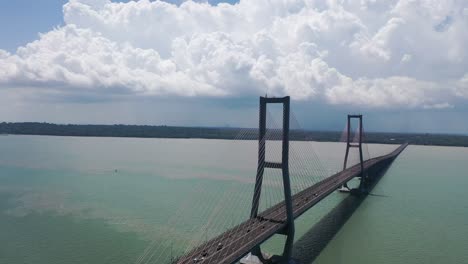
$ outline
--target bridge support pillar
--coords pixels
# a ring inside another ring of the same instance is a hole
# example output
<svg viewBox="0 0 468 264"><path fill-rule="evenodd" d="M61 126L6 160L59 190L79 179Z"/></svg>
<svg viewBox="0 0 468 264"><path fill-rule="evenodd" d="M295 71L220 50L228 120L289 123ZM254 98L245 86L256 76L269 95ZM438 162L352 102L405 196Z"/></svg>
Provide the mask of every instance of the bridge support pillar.
<svg viewBox="0 0 468 264"><path fill-rule="evenodd" d="M288 263L292 258L292 253L295 231L292 198L289 173L289 140L290 118L290 97L276 98L260 97L259 131L258 156L258 162L256 179L250 218L256 218L258 215L262 186L264 170L266 168L282 169L283 186L287 220L286 229L281 233L287 236L287 237L282 257L286 262L282 261L282 263ZM266 142L266 122L267 104L271 104L273 103L278 103L283 105L283 112L282 155L281 164L276 164L273 162L265 162ZM263 261L264 261L261 251L260 246L258 246L252 250L252 255L253 254Z"/></svg>
<svg viewBox="0 0 468 264"><path fill-rule="evenodd" d="M347 118L346 144L345 158L344 159L343 169L344 171L347 167L349 152L350 148L358 148L359 152L360 164L361 174L360 172L361 181L358 190L352 190L348 187L347 183L344 184L341 190L345 190L350 191L353 195L357 192L365 192L367 188L369 178L368 180L367 174L364 171L364 165L362 145L363 129L362 115L348 115ZM358 143L352 142L351 137L351 119L358 119L359 129Z"/></svg>

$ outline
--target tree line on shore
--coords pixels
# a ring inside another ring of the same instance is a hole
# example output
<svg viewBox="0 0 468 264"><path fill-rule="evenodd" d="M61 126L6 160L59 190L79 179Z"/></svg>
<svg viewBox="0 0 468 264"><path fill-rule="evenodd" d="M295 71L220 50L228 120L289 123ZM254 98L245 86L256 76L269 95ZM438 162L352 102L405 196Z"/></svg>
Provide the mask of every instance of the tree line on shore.
<svg viewBox="0 0 468 264"><path fill-rule="evenodd" d="M69 124L57 124L32 122L10 123L4 122L0 124L0 134L33 135L68 136L111 137L130 137L153 138L193 138L216 139L233 139L256 140L258 137L258 129L250 128L201 127L158 126L142 125L91 125ZM461 146L468 147L468 136L462 135L439 134L366 132L364 141L368 143L399 144L407 142L411 144L420 145ZM335 142L339 141L343 138L342 132L332 131L320 131L298 130L291 129L290 134L291 140L304 141L318 141ZM242 138L238 137L242 134Z"/></svg>

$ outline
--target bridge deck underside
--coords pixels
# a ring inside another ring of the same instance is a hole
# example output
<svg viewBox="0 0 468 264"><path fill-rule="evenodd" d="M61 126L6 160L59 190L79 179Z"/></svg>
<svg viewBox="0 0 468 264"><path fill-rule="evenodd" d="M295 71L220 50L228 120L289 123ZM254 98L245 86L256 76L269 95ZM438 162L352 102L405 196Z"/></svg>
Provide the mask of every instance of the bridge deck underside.
<svg viewBox="0 0 468 264"><path fill-rule="evenodd" d="M209 264L232 263L238 260L248 253L256 246L260 244L275 234L280 232L286 228L286 210L285 203L282 202L260 213L256 218L250 219L216 237L196 248L178 260L177 264L191 264L198 263ZM298 217L345 183L355 177L360 176L360 166L357 164L330 177L300 192L293 196L293 206L294 218ZM364 169L368 170L379 164L393 159L400 154L406 146L406 144L398 148L390 154L371 159L364 162Z"/></svg>

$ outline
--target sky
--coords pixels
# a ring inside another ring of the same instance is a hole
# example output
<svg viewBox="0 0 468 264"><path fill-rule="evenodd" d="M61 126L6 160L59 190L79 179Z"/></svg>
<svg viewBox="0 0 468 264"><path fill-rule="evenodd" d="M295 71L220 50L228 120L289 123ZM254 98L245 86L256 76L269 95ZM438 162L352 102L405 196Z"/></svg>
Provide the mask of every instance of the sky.
<svg viewBox="0 0 468 264"><path fill-rule="evenodd" d="M293 112L303 128L319 130L343 130L347 113L363 113L365 130L376 131L468 134L468 0L309 0L171 1L50 0L46 1L17 0L0 2L0 121L12 122L21 121L92 124L135 124L201 126L257 126L258 96L291 96Z"/></svg>

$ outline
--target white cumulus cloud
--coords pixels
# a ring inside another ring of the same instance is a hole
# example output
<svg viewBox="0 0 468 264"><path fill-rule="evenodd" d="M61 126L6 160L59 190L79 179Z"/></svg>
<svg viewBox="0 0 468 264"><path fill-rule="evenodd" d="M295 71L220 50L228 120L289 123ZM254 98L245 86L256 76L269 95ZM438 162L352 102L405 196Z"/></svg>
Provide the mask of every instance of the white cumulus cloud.
<svg viewBox="0 0 468 264"><path fill-rule="evenodd" d="M40 35L39 39L20 48L13 54L0 50L0 88L26 88L36 93L94 93L102 95L203 96L245 96L265 94L276 95L289 95L298 100L318 99L333 104L357 104L372 107L447 108L458 98L467 98L466 83L468 28L467 2L463 0L338 1L298 0L242 0L236 4L219 4L215 6L204 3L189 1L176 5L161 1L142 0L125 3L115 3L108 0L70 0L63 8L65 25ZM455 87L448 87L447 83L456 83Z"/></svg>

